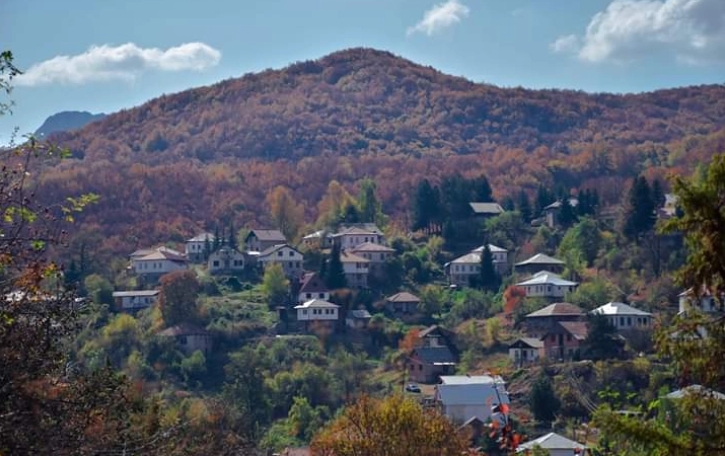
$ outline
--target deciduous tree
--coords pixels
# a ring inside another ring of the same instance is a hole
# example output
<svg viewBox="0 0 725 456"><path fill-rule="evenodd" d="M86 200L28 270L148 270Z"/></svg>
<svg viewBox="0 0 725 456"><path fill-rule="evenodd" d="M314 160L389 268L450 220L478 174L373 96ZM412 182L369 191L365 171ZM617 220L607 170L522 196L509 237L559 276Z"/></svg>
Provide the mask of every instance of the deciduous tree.
<svg viewBox="0 0 725 456"><path fill-rule="evenodd" d="M287 187L281 186L277 186L267 195L266 202L269 208L271 217L274 224L285 236L289 240L295 240L304 223L304 207L296 201L292 193Z"/></svg>
<svg viewBox="0 0 725 456"><path fill-rule="evenodd" d="M274 307L284 305L286 298L289 294L290 288L290 284L280 263L272 263L265 268L265 270L262 282L262 291L266 296L270 307Z"/></svg>
<svg viewBox="0 0 725 456"><path fill-rule="evenodd" d="M180 270L163 275L160 280L159 307L161 311L162 317L166 326L172 326L184 322L192 322L196 320L198 315L197 300L199 289L199 284L195 273L190 270Z"/></svg>

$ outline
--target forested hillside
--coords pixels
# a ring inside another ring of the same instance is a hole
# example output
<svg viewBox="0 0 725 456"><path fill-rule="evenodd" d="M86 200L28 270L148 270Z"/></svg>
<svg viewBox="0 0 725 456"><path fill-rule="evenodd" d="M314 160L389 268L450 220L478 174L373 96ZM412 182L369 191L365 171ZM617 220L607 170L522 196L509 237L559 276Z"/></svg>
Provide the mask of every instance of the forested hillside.
<svg viewBox="0 0 725 456"><path fill-rule="evenodd" d="M112 250L127 249L178 234L183 237L217 220L233 220L236 226L271 223L265 198L277 184L289 188L297 201L304 206L306 222L313 223L319 214L316 206L333 178L350 189L366 176L376 180L386 214L406 225L410 206L408 197L424 175L436 183L443 176L459 172L466 176L487 174L497 198L517 195L522 189L532 194L539 185L597 189L605 204L619 201L626 182L644 169L652 177L662 177L670 170L683 171L725 148L725 86L717 85L674 89L636 95L587 94L583 92L494 87L443 74L379 50L351 49L309 61L155 99L139 107L113 114L80 130L55 135L52 140L70 149L75 157L46 174L41 194L55 198L91 190L101 196L100 203L83 214L84 226L101 233Z"/></svg>

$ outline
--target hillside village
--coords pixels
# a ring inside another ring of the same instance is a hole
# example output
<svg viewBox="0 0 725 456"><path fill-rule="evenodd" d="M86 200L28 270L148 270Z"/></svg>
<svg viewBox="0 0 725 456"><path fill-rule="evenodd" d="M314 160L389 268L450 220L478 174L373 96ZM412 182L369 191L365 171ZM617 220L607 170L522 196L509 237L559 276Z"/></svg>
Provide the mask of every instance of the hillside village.
<svg viewBox="0 0 725 456"><path fill-rule="evenodd" d="M196 358L198 373L180 372L182 384L195 377L211 386L205 377L232 347L263 340L276 344L311 338L321 341L326 352L345 346L365 354L366 376L391 379L367 388L402 391L419 399L424 406L436 408L456 424L470 429L473 441L485 442L487 423L501 419L501 406L523 420L545 420L528 397L516 380L549 365L576 366L593 361L637 359L653 352L652 335L656 326L676 313L683 314L693 305L705 312L716 312L710 300L691 299L693 293L680 289L677 301L643 302L637 292L628 295L610 285L602 292L596 279L578 259L562 248L569 233L587 223L604 232L606 212L595 206L584 214L576 211L580 201L572 197L547 204L524 226L520 207L505 209L498 203L470 202L455 223L457 233L465 224L481 245L459 252L445 251L446 245L460 245L472 239L452 238L423 231L402 233L398 230L380 228L374 221L336 222L292 239L273 227L194 233L181 245L172 243L134 250L129 256L127 268L115 281L128 286L111 291L110 311L143 319L145 314L161 311L163 317L188 296L179 296L178 287L193 295L186 315L176 311L173 320L155 330L156 336L168 340L189 359ZM577 431L546 433L539 427L542 437L532 441L555 454L581 454L588 442ZM649 224L675 216L676 198L664 194L661 206L651 213ZM291 440L268 435L266 443L277 450L305 444L304 436ZM532 239L543 235L559 237L559 245L543 243L539 251L532 249ZM347 214L359 210L359 203L347 201L348 207L334 210ZM496 227L498 223L512 224L515 219L517 234ZM231 329L242 323L247 332ZM668 246L682 242L668 237ZM122 367L129 362L117 357ZM228 310L236 306L249 311ZM196 285L184 289L189 280Z"/></svg>

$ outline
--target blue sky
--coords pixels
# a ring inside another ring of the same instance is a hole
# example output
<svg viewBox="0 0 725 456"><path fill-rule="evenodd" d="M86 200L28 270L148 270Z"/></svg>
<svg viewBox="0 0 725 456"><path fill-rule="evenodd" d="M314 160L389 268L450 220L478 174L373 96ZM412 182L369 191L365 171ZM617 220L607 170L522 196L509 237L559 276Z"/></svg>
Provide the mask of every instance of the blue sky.
<svg viewBox="0 0 725 456"><path fill-rule="evenodd" d="M14 126L23 134L35 130L47 116L62 110L109 112L141 104L150 98L268 68L279 68L295 61L317 58L340 49L361 46L389 50L408 59L477 81L499 85L538 88L568 88L600 92L637 92L684 85L725 82L725 0L205 0L1 0L0 5L0 49L11 49L25 75L15 80L13 115L0 117L0 143L6 143Z"/></svg>

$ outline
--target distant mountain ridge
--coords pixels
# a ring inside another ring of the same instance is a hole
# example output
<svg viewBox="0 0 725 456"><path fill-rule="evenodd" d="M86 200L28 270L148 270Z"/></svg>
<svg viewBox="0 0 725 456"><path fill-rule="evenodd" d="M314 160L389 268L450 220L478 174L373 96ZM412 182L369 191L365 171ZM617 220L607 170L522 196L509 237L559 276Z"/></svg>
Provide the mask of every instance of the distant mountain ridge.
<svg viewBox="0 0 725 456"><path fill-rule="evenodd" d="M313 61L298 62L280 70L269 70L157 98L135 108L122 111L64 137L64 142L81 156L92 157L100 150L115 149L115 158L128 157L143 161L146 154L171 158L195 158L206 162L226 158L300 159L317 155L404 154L444 156L492 151L498 147L532 149L543 146L564 152L575 144L604 140L617 148L647 143L661 144L693 133L708 134L725 127L725 85L715 85L677 88L640 94L592 94L575 91L502 88L448 75L383 51L359 48L337 52Z"/></svg>
<svg viewBox="0 0 725 456"><path fill-rule="evenodd" d="M33 133L37 137L46 137L53 133L71 131L81 128L92 122L105 118L106 114L101 113L95 114L85 111L63 111L52 115L46 119L40 127Z"/></svg>

